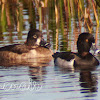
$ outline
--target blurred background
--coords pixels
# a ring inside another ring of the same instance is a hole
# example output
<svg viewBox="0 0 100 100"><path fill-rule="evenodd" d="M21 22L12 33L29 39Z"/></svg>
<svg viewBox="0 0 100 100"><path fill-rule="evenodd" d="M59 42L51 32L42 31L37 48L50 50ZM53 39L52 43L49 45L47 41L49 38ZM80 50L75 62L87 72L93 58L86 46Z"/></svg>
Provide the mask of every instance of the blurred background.
<svg viewBox="0 0 100 100"><path fill-rule="evenodd" d="M76 49L76 43L78 35L82 32L89 32L94 35L94 36L96 39L96 43L99 48L99 40L100 34L99 30L100 30L99 26L100 14L100 7L99 9L100 4L99 0L26 0L0 0L0 46L2 46L14 43L21 43L25 42L27 35L27 34L30 29L31 28L35 28L41 30L45 39L46 40L52 44L52 49L55 51L71 51L69 50L75 51Z"/></svg>

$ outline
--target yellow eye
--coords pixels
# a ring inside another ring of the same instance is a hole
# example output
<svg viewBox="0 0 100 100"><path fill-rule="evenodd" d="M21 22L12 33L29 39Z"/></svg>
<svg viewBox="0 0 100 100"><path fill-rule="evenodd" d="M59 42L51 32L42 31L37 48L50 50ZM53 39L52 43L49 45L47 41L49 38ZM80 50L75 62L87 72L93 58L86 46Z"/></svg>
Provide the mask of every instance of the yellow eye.
<svg viewBox="0 0 100 100"><path fill-rule="evenodd" d="M33 38L37 38L37 35L33 35Z"/></svg>

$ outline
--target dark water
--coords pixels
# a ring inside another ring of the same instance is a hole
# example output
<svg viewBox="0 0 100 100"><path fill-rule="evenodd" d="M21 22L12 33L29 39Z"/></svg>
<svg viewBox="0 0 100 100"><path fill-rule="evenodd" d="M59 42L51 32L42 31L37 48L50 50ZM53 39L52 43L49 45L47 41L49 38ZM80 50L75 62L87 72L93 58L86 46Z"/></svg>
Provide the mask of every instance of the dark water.
<svg viewBox="0 0 100 100"><path fill-rule="evenodd" d="M100 37L99 39L100 34L98 25L94 16L94 11L91 3L90 2L91 6L89 6L87 1L82 2L83 9L81 10L85 11L85 6L89 9L92 21L92 26L88 27L84 24L84 20L85 19L81 20L81 17L78 16L78 9L74 1L72 0L73 3L69 2L65 0L59 0L59 1L55 3L55 0L50 0L50 3L42 2L36 2L35 0L31 0L26 2L23 0L19 1L9 0L10 2L6 1L2 3L0 0L0 16L1 14L0 21L0 47L11 44L18 43L24 43L27 37L27 34L30 28L34 27L42 31L44 39L51 43L51 48L53 52L60 51L71 51L76 52L76 44L77 38L80 33L85 31L89 31L89 27L90 29L91 27L92 33L96 39L96 43L99 50L100 48ZM34 58L34 61L31 61L25 62L21 64L16 64L16 63L8 65L7 62L0 66L0 99L3 100L58 100L99 100L100 96L100 66L97 66L96 70L91 71L87 70L83 71L79 70L71 71L65 70L67 69L62 69L57 66L54 65L54 63L53 59L47 61L47 60L42 59L37 62L36 62ZM99 8L97 8L97 13L99 17ZM70 7L69 6L65 5L65 4L69 3ZM44 63L39 63L43 61L42 60L46 62ZM58 10L57 12L56 10L56 5ZM98 60L100 60L99 56L98 55ZM84 15L80 13L81 16ZM69 8L71 9L69 12ZM67 8L65 7L68 7L68 11Z"/></svg>

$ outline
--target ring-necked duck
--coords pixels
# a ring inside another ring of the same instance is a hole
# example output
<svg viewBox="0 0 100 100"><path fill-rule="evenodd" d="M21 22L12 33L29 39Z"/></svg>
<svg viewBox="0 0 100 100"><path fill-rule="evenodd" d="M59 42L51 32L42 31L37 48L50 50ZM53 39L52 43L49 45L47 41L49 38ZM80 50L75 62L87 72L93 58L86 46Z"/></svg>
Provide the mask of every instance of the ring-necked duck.
<svg viewBox="0 0 100 100"><path fill-rule="evenodd" d="M53 52L50 50L49 46L50 46L47 42L43 40L42 35L40 31L36 29L33 29L29 31L26 42L23 44L16 44L5 46L0 48L0 60L4 60L11 59L9 60L20 59L24 59L38 57L47 57L52 56Z"/></svg>
<svg viewBox="0 0 100 100"><path fill-rule="evenodd" d="M96 51L97 50L95 46L94 47L95 40L92 34L87 33L83 33L81 34L80 34L77 41L77 45L78 53L68 52L58 52L54 53L54 56L53 54L55 64L61 67L66 68L73 69L77 67L78 66L84 69L85 68L92 66L96 66L99 65L99 61L89 52L91 47L92 47L92 49Z"/></svg>

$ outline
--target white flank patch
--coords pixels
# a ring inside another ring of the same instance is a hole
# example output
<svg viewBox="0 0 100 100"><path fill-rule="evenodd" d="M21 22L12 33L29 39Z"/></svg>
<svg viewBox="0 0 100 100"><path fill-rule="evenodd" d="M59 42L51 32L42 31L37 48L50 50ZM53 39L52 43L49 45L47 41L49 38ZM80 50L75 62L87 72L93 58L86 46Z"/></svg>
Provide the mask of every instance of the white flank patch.
<svg viewBox="0 0 100 100"><path fill-rule="evenodd" d="M69 61L59 58L57 58L56 63L57 65L63 68L67 68L73 70L71 69L75 69L74 68L73 64L74 66L74 60L76 59L73 59Z"/></svg>

